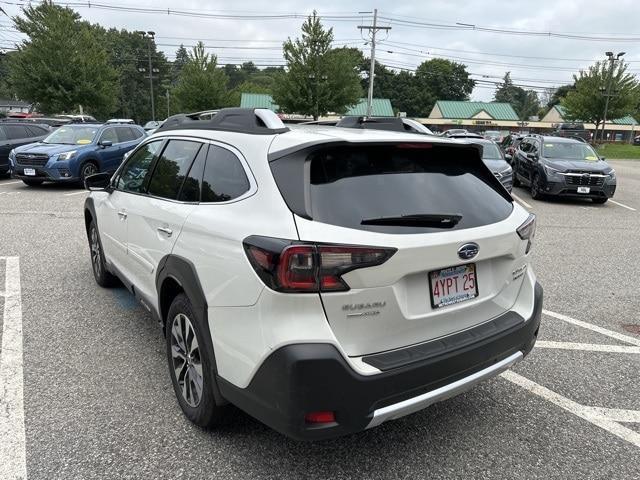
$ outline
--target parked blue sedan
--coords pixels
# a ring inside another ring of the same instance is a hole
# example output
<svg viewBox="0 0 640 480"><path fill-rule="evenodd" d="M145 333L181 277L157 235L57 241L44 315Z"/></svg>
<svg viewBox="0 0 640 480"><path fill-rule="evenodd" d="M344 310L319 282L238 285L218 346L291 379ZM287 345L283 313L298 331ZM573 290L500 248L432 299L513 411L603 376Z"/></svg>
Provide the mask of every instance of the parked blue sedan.
<svg viewBox="0 0 640 480"><path fill-rule="evenodd" d="M62 126L40 142L16 148L10 152L9 157L13 177L20 179L26 184L32 186L39 185L46 181L51 182L83 182L87 176L100 172L114 172L122 162L124 154L133 149L146 135L144 130L137 125L91 124L70 124Z"/></svg>

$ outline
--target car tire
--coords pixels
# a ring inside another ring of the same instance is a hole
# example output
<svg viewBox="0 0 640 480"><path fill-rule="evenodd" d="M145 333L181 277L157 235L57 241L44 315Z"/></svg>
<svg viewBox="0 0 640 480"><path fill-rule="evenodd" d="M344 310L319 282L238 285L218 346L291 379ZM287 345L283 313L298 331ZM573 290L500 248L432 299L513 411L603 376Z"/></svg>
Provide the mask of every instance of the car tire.
<svg viewBox="0 0 640 480"><path fill-rule="evenodd" d="M89 226L88 234L92 268L96 283L102 287L107 288L113 286L117 283L117 278L108 271L105 264L104 255L97 227L94 220L92 220Z"/></svg>
<svg viewBox="0 0 640 480"><path fill-rule="evenodd" d="M609 198L605 197L599 197L597 198L593 198L592 201L593 203L598 204L603 204L607 202Z"/></svg>
<svg viewBox="0 0 640 480"><path fill-rule="evenodd" d="M173 300L169 309L166 320L166 345L167 357L170 375L177 400L184 414L190 421L203 428L209 429L221 423L227 412L227 408L217 405L214 394L214 377L212 373L214 369L214 354L210 342L206 342L203 336L207 334L195 312L189 298L181 292Z"/></svg>
<svg viewBox="0 0 640 480"><path fill-rule="evenodd" d="M43 180L22 180L24 184L25 184L28 186L40 186L43 182Z"/></svg>
<svg viewBox="0 0 640 480"><path fill-rule="evenodd" d="M539 200L543 198L543 194L540 191L540 187L539 183L540 181L540 177L538 174L534 174L533 178L532 179L530 189L531 197L536 200Z"/></svg>
<svg viewBox="0 0 640 480"><path fill-rule="evenodd" d="M96 163L92 160L85 162L82 166L80 170L80 179L82 184L84 185L85 179L89 176L94 174L99 173L99 169Z"/></svg>

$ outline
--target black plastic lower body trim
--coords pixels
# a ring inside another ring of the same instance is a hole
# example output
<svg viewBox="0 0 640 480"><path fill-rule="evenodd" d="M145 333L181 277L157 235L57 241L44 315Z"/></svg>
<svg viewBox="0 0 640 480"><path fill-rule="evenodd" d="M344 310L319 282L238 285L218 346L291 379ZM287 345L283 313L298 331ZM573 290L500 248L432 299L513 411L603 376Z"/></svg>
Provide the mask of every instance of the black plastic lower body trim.
<svg viewBox="0 0 640 480"><path fill-rule="evenodd" d="M361 431L370 423L374 410L429 392L482 370L519 351L528 354L535 344L540 323L543 294L542 287L536 283L534 312L531 317L498 334L439 355L416 361L404 366L387 370L375 375L364 376L355 372L336 348L329 344L294 344L285 346L273 352L261 365L247 388L240 388L218 376L218 383L222 397L277 431L299 440L321 440ZM305 414L319 411L333 411L336 422L323 427L305 424Z"/></svg>

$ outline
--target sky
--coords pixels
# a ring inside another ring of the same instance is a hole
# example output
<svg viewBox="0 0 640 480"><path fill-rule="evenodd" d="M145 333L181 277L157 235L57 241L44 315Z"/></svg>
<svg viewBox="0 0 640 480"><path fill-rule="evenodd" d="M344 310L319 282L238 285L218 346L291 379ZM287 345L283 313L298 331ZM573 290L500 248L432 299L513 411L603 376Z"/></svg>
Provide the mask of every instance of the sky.
<svg viewBox="0 0 640 480"><path fill-rule="evenodd" d="M358 47L369 55L368 35L359 33L358 25L371 25L373 8L378 8L379 26L391 26L391 31L378 33L377 59L386 66L412 70L424 61L433 58L445 58L465 64L473 78L480 81L471 95L471 100L492 101L496 83L510 70L514 83L537 90L541 95L550 88L571 82L573 74L605 56L605 51L624 52L631 72L640 75L640 0L618 0L611 2L576 0L468 0L464 2L422 0L386 2L324 0L319 2L305 0L269 2L250 0L232 1L176 0L67 0L54 3L71 6L85 19L103 26L156 32L157 46L172 60L180 43L188 47L202 39L210 52L217 54L220 64L254 61L257 65L280 65L284 63L281 54L282 41L299 36L304 17L316 9L326 27L333 27L336 46ZM11 26L9 18L0 13L0 49L10 47L21 37ZM19 15L23 0L0 0L0 7L10 16ZM132 7L137 11L122 11Z"/></svg>

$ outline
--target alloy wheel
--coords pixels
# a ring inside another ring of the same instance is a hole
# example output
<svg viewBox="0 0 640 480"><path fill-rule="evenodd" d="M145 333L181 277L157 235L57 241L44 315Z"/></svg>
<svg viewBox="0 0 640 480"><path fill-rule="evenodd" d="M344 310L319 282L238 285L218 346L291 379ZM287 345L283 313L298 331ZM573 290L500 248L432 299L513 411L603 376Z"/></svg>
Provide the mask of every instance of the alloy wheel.
<svg viewBox="0 0 640 480"><path fill-rule="evenodd" d="M96 166L92 163L88 163L86 164L85 164L82 170L82 176L83 180L87 178L89 176L94 174L98 171Z"/></svg>
<svg viewBox="0 0 640 480"><path fill-rule="evenodd" d="M198 407L202 399L203 389L203 370L199 346L193 325L186 315L179 313L173 318L171 329L171 346L172 364L177 382L184 400L188 405L194 408Z"/></svg>
<svg viewBox="0 0 640 480"><path fill-rule="evenodd" d="M98 237L97 229L94 227L92 227L90 233L90 245L92 265L95 273L98 278L101 275L102 271L101 254L100 249L100 245Z"/></svg>

